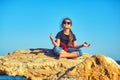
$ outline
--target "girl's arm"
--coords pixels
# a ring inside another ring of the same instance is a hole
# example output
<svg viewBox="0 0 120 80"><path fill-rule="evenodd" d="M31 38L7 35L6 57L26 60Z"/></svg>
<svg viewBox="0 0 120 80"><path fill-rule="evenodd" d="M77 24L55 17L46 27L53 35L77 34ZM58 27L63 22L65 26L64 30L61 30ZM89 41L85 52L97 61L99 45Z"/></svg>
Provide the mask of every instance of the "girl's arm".
<svg viewBox="0 0 120 80"><path fill-rule="evenodd" d="M56 39L56 41L55 41L53 36L51 35L53 34L50 34L50 38L53 45L55 46L59 46L60 44L60 39Z"/></svg>
<svg viewBox="0 0 120 80"><path fill-rule="evenodd" d="M85 42L83 44L79 45L76 44L76 41L73 42L73 47L76 48L89 47L91 45L89 43Z"/></svg>

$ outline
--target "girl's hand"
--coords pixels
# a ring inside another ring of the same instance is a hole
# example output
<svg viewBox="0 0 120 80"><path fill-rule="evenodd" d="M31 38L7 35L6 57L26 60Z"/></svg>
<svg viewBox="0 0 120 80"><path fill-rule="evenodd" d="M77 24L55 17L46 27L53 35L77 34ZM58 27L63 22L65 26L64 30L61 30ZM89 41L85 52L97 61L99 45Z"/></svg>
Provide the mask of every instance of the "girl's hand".
<svg viewBox="0 0 120 80"><path fill-rule="evenodd" d="M83 43L83 47L89 47L91 45L89 43L85 42Z"/></svg>
<svg viewBox="0 0 120 80"><path fill-rule="evenodd" d="M52 32L50 35L50 38L53 42L54 38L52 35Z"/></svg>

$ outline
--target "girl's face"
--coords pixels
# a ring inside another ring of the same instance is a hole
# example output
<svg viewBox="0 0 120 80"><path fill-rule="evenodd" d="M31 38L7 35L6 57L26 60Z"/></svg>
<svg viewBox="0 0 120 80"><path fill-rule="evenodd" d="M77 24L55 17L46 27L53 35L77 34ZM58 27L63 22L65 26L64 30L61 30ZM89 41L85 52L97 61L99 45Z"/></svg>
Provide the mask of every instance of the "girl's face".
<svg viewBox="0 0 120 80"><path fill-rule="evenodd" d="M65 20L62 25L63 29L71 29L72 25L71 27L71 21L69 20Z"/></svg>

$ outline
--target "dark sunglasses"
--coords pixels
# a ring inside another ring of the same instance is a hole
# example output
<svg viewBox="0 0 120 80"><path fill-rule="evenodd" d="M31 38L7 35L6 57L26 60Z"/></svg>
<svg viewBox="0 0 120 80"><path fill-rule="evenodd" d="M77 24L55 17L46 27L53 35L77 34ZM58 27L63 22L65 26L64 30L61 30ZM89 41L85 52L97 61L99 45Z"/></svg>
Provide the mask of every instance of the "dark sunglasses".
<svg viewBox="0 0 120 80"><path fill-rule="evenodd" d="M70 22L63 22L63 24L67 24L70 25L72 23Z"/></svg>

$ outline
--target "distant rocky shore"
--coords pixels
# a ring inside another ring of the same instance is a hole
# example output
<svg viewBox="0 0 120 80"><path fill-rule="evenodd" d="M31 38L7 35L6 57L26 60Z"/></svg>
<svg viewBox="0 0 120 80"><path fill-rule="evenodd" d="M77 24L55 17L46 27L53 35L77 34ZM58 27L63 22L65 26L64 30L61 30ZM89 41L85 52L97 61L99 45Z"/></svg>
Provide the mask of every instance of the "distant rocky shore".
<svg viewBox="0 0 120 80"><path fill-rule="evenodd" d="M8 54L4 56L0 56L0 75L6 75L19 76L23 76L27 78L29 80L120 80L120 65L116 63L116 61L108 57L101 54L91 55L86 53L79 57L74 59L70 59L62 58L58 59L58 56L54 55L54 54L51 49L47 49L39 48L39 49L21 50L16 50L15 52L9 53Z"/></svg>

